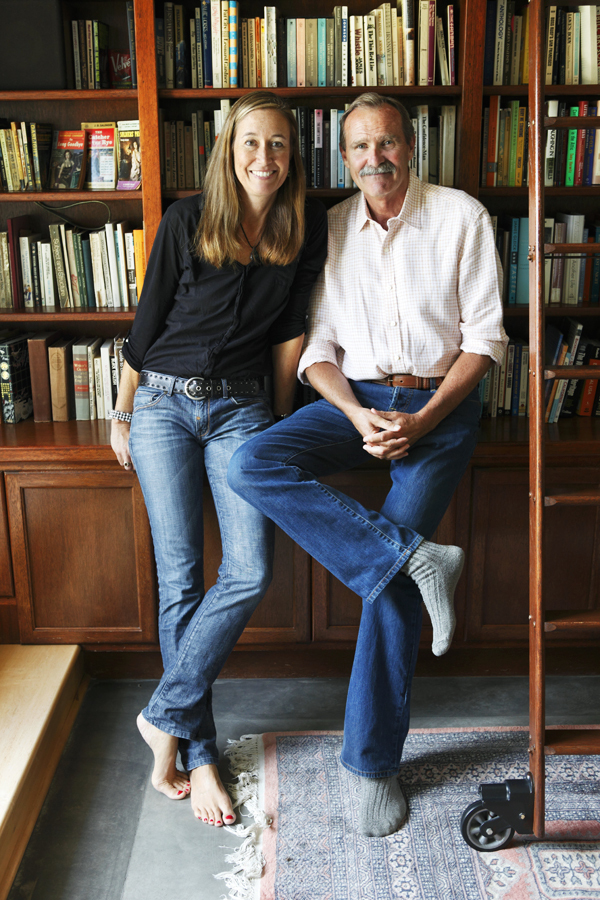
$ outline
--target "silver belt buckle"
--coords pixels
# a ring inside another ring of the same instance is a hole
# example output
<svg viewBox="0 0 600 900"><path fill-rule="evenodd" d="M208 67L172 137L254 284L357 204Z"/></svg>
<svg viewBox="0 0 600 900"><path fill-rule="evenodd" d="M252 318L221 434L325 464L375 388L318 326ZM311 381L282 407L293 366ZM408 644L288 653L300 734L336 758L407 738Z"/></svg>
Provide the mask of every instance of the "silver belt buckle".
<svg viewBox="0 0 600 900"><path fill-rule="evenodd" d="M207 395L203 389L205 379L201 377L195 376L188 379L184 387L184 393L189 399L198 400L206 399Z"/></svg>

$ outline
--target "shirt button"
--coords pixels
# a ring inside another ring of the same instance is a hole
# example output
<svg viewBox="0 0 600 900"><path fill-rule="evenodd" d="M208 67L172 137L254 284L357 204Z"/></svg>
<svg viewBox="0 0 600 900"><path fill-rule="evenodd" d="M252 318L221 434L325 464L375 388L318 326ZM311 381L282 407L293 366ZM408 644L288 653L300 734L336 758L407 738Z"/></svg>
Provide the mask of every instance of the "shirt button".
<svg viewBox="0 0 600 900"><path fill-rule="evenodd" d="M389 288L392 291L394 291L395 287L392 283L391 285L390 283Z"/></svg>
<svg viewBox="0 0 600 900"><path fill-rule="evenodd" d="M391 321L390 323L390 327L396 327L398 323L396 322L398 321Z"/></svg>

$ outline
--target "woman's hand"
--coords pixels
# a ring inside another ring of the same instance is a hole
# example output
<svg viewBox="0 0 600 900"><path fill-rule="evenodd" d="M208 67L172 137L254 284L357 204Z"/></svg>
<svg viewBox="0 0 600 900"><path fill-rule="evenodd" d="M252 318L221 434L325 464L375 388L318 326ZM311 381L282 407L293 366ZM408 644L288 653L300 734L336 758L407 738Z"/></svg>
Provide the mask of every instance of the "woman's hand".
<svg viewBox="0 0 600 900"><path fill-rule="evenodd" d="M130 423L117 420L112 420L111 431L111 446L115 454L120 465L124 467L127 471L134 471L134 467L132 461L129 451L129 445Z"/></svg>

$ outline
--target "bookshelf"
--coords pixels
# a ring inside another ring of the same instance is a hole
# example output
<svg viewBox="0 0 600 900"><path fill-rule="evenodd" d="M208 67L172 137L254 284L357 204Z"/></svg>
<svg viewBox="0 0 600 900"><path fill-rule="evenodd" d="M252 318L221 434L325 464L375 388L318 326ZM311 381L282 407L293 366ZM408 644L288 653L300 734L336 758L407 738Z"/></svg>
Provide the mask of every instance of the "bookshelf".
<svg viewBox="0 0 600 900"><path fill-rule="evenodd" d="M157 651L155 612L157 596L151 540L136 480L121 471L110 449L108 422L35 423L31 419L14 426L0 426L0 642L77 642L94 651ZM525 645L527 638L527 598L514 589L526 573L527 442L526 420L484 420L477 451L436 537L465 547L469 562L457 593L457 647ZM135 0L135 17L138 89L76 91L71 71L68 91L0 91L3 115L10 119L51 122L56 128L77 128L80 122L139 118L143 161L142 190L135 192L0 194L0 230L7 217L30 213L44 229L53 219L50 211L34 206L39 199L49 207L77 200L102 200L110 207L112 219L144 228L148 256L165 205L191 192L161 188L159 142L159 107L167 118L189 118L194 109L215 110L221 98L237 99L245 89L157 89L154 16L162 14L161 0ZM241 648L350 648L354 642L360 614L360 602L282 534L277 535L275 580L240 641ZM483 87L485 4L484 0L458 0L457 85L374 88L397 97L409 107L417 102L456 105L455 186L482 200L493 214L527 214L527 188L480 188L482 109L493 92L516 98L527 97L527 86ZM548 428L548 451L551 474L559 486L568 471L586 483L600 479L595 443L600 435L600 421L571 420ZM106 310L0 311L0 326L12 325L31 331L59 330L67 334L112 336L133 322L134 310ZM122 37L126 24L124 0L65 0L65 18L101 18ZM338 108L365 88L272 88L273 92L312 108ZM375 462L342 477L343 489L371 504L384 496L388 472ZM593 606L600 601L598 544L580 541L571 567ZM206 492L206 586L214 581L220 555L219 534L212 501ZM546 203L572 203L591 213L600 195L600 188L548 189ZM283 16L323 15L325 9L313 0L283 0L277 5ZM88 205L68 211L75 221L97 227L106 220L103 207ZM507 309L508 331L527 334L527 308ZM349 190L309 190L329 206L351 195ZM241 15L260 16L264 7L255 0L240 0ZM508 557L516 562L508 582L515 601L505 604L506 578L501 575ZM587 511L576 528L600 534L600 523ZM349 13L366 14L372 8L371 0L356 0ZM564 566L564 553L558 548L553 566ZM593 89L577 87L577 95L593 96ZM568 95L570 88L553 88L557 95ZM585 310L586 321L599 314L596 310ZM431 641L426 627L422 642ZM195 2L184 7L191 15Z"/></svg>

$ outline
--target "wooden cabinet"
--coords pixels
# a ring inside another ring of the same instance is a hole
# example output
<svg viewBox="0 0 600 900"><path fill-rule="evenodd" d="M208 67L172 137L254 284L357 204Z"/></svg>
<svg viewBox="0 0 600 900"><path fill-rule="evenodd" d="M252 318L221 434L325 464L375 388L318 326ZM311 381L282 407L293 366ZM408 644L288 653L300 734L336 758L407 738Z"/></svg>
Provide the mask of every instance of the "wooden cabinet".
<svg viewBox="0 0 600 900"><path fill-rule="evenodd" d="M79 642L98 646L156 650L156 586L150 534L137 479L121 471L109 447L107 422L35 425L31 420L15 426L0 426L0 642ZM468 561L457 591L457 646L527 643L527 420L500 419L486 422L475 456L436 535L439 541L464 546ZM131 91L1 91L2 115L20 120L47 121L60 128L75 128L82 121L140 118L143 161L142 192L67 193L70 200L102 200L109 205L113 222L126 219L136 228L143 223L148 254L166 203L192 192L161 190L159 146L159 105L168 119L188 119L196 109L212 112L224 97L235 101L245 90L157 90L154 22L163 0L135 0L135 19L139 88ZM360 621L361 601L281 533L277 534L274 582L241 639L240 646L291 648L295 645L351 646ZM482 88L486 4L481 0L461 0L455 5L458 16L458 85L450 86L375 88L403 100L409 108L417 103L455 103L457 110L455 186L483 200L494 214L526 214L526 188L479 189L483 99L494 92L524 98L526 87ZM581 606L582 595L590 609L599 605L599 519L592 508L576 514L563 509L548 512L549 606ZM555 485L598 483L600 420L562 422L548 430L549 476ZM77 335L114 335L132 323L134 311L0 311L0 325L40 331L54 329ZM389 483L385 468L369 468L336 476L333 483L372 507L382 503ZM55 219L51 206L67 197L49 193L0 195L2 218L30 213L42 229ZM294 105L343 109L363 88L274 88ZM65 0L65 19L94 17L108 21L127 42L123 1ZM205 500L205 571L207 588L215 581L220 558L220 540L214 509L208 491ZM600 194L600 188L549 190L554 206L564 208L576 198L577 211L591 211ZM311 0L283 0L281 14L307 16L329 12ZM69 211L75 220L98 228L105 220L105 210L97 205ZM526 335L525 310L506 310L511 333ZM331 205L350 193L330 189L312 192ZM240 15L261 16L263 7L254 0L242 0ZM371 1L356 0L349 13L369 13ZM424 626L423 642L430 644L430 627ZM594 93L577 86L578 96ZM40 199L48 206L43 210L33 204Z"/></svg>

